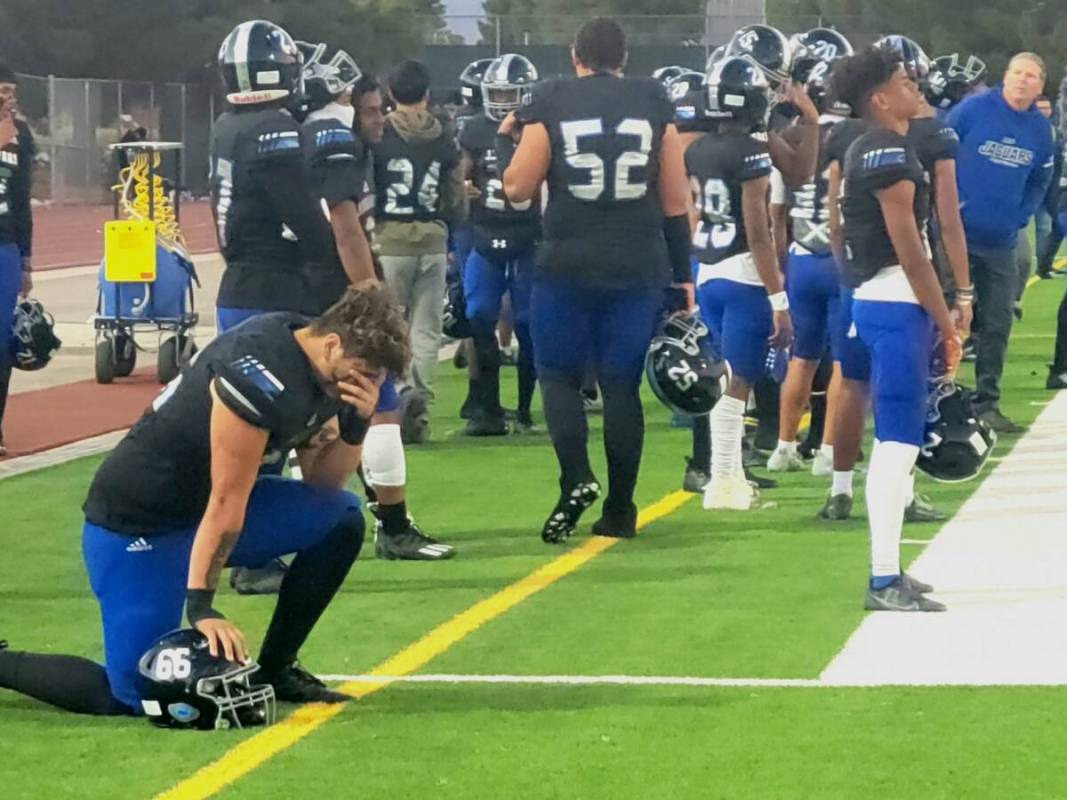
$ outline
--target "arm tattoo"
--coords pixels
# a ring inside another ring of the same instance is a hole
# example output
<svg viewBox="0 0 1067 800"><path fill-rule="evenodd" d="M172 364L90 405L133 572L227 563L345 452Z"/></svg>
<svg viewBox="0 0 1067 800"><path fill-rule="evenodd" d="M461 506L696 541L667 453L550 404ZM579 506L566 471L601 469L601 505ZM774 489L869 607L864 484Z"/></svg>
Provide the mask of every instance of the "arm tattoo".
<svg viewBox="0 0 1067 800"><path fill-rule="evenodd" d="M241 530L224 532L219 539L218 545L211 558L206 578L207 588L212 591L217 590L219 580L222 570L226 565L233 550L241 534Z"/></svg>

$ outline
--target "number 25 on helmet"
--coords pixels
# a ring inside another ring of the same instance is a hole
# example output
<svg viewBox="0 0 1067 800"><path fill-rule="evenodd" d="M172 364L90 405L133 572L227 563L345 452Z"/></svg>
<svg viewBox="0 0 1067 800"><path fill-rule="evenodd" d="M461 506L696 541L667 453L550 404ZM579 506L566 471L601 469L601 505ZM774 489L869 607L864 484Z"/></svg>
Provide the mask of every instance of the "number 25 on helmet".
<svg viewBox="0 0 1067 800"><path fill-rule="evenodd" d="M710 412L721 395L726 381L726 364L712 351L707 327L697 316L688 312L675 312L662 321L647 351L645 365L647 378L657 398L672 412L684 415L699 416Z"/></svg>

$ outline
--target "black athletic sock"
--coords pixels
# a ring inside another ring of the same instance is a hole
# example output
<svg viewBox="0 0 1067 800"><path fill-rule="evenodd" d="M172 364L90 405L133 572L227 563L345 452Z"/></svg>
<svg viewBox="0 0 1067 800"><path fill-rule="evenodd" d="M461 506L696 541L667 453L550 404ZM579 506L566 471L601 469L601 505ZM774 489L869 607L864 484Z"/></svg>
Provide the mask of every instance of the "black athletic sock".
<svg viewBox="0 0 1067 800"><path fill-rule="evenodd" d="M389 536L396 536L404 532L408 527L408 515L405 501L401 501L400 503L392 505L379 505L377 517L382 521L384 533Z"/></svg>
<svg viewBox="0 0 1067 800"><path fill-rule="evenodd" d="M33 653L0 649L0 686L75 713L105 716L130 715L134 711L113 696L105 668L97 663L77 656Z"/></svg>
<svg viewBox="0 0 1067 800"><path fill-rule="evenodd" d="M692 430L693 442L692 458L693 466L706 474L710 474L711 458L711 435L710 414L705 414L694 418Z"/></svg>
<svg viewBox="0 0 1067 800"><path fill-rule="evenodd" d="M608 495L604 505L606 510L619 510L628 511L632 505L643 450L644 420L639 387L608 383L602 383L604 411L604 440L608 466Z"/></svg>
<svg viewBox="0 0 1067 800"><path fill-rule="evenodd" d="M478 409L487 416L499 416L503 413L500 402L499 378L500 368L500 352L494 331L475 330L472 339L479 364L480 376L474 397Z"/></svg>
<svg viewBox="0 0 1067 800"><path fill-rule="evenodd" d="M824 434L827 405L827 392L830 379L832 375L832 361L828 354L820 362L813 379L812 390L810 397L810 423L805 442L808 449L812 451L817 450L821 445Z"/></svg>
<svg viewBox="0 0 1067 800"><path fill-rule="evenodd" d="M528 323L517 323L515 330L519 345L519 350L517 367L518 387L518 400L517 409L519 417L526 417L530 415L532 401L537 379L534 358L533 342Z"/></svg>
<svg viewBox="0 0 1067 800"><path fill-rule="evenodd" d="M289 568L281 586L277 603L262 646L259 662L265 673L275 672L293 662L300 648L344 581L359 553L363 542L365 523L360 509L349 509L324 539L313 547L297 554Z"/></svg>
<svg viewBox="0 0 1067 800"><path fill-rule="evenodd" d="M8 363L8 359L0 356L0 442L3 442L3 422L9 391L10 379L12 371L12 366Z"/></svg>
<svg viewBox="0 0 1067 800"><path fill-rule="evenodd" d="M578 384L562 378L541 375L541 387L545 418L561 470L561 491L568 492L579 483L593 478L587 450L588 428Z"/></svg>
<svg viewBox="0 0 1067 800"><path fill-rule="evenodd" d="M780 385L768 376L756 381L753 388L758 419L757 431L755 439L757 448L764 450L772 450L776 447L779 425Z"/></svg>

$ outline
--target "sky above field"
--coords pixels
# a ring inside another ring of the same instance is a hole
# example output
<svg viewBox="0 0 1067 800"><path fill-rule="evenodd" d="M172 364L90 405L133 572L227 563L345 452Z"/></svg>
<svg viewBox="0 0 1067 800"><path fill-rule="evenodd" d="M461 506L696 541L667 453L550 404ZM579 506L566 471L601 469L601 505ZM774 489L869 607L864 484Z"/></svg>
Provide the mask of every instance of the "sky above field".
<svg viewBox="0 0 1067 800"><path fill-rule="evenodd" d="M445 0L446 15L479 15L483 13L483 0ZM477 36L477 20L472 17L471 19L461 19L449 20L450 29L468 38L468 41Z"/></svg>

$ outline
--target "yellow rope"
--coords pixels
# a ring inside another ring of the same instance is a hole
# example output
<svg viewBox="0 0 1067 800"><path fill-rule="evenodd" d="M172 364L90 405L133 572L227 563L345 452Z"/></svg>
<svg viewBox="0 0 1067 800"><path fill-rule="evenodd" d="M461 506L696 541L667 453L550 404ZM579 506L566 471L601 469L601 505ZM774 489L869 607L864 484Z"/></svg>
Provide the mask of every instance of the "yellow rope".
<svg viewBox="0 0 1067 800"><path fill-rule="evenodd" d="M158 171L150 188L149 183L149 153L138 153L131 165L120 172L119 183L112 187L113 191L119 192L120 203L126 219L149 220L150 191L154 202L154 219L156 226L157 237L162 245L170 250L178 249L185 251L186 245L172 204L164 188L164 182L158 173L161 161L161 153L155 152L151 154L153 161L153 167Z"/></svg>

